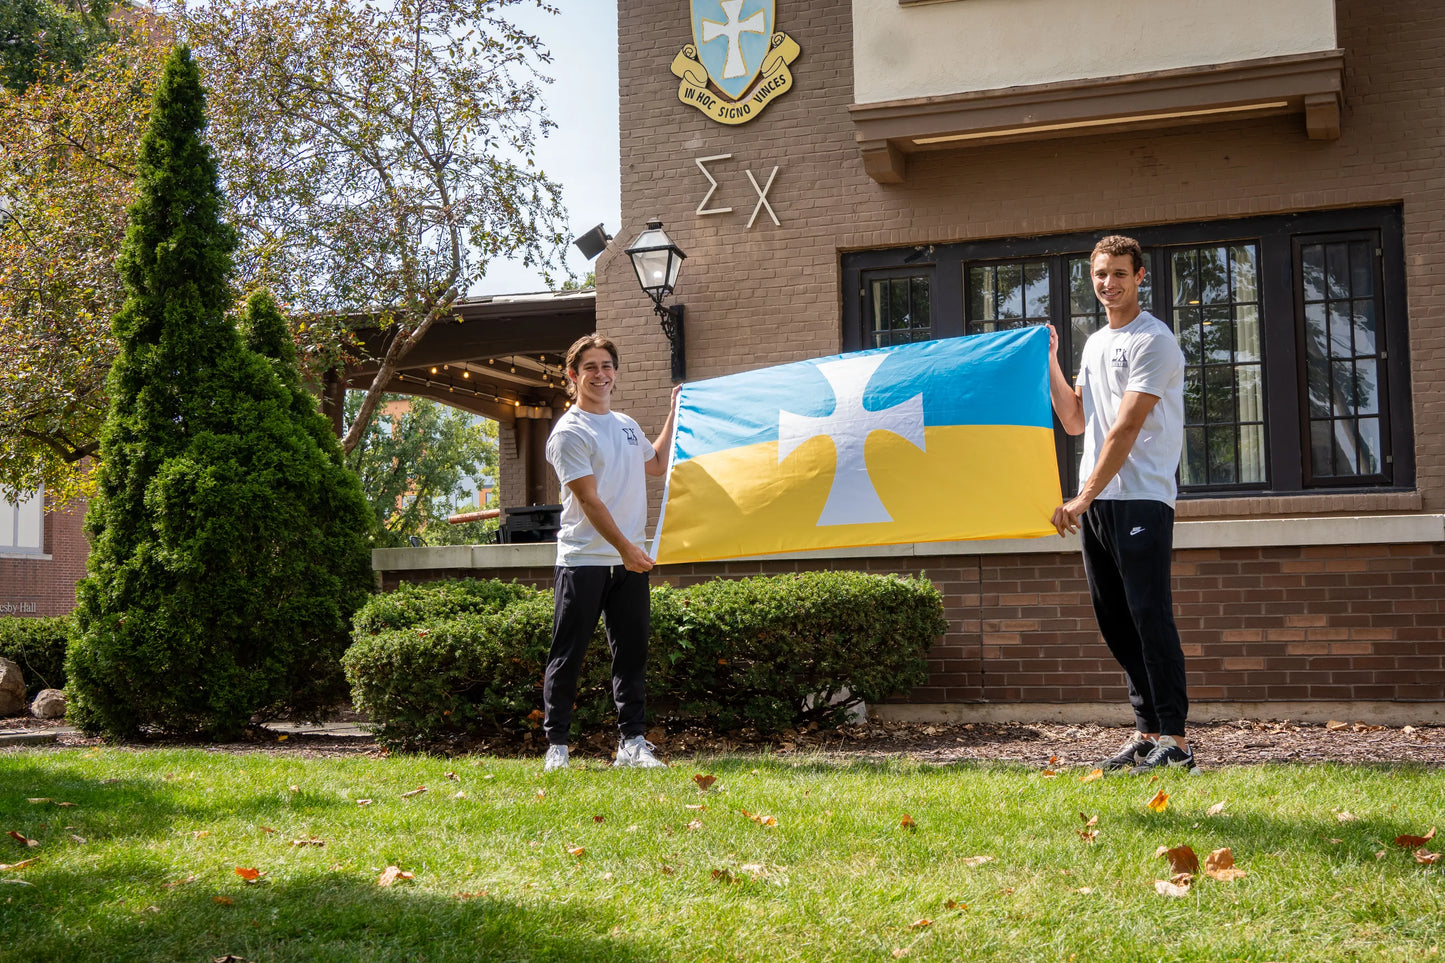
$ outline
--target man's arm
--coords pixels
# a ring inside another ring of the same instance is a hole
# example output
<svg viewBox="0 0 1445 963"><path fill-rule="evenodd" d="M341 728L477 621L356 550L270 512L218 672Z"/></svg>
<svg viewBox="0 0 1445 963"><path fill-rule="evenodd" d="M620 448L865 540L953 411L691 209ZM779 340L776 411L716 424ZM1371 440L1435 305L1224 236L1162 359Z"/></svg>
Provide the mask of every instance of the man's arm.
<svg viewBox="0 0 1445 963"><path fill-rule="evenodd" d="M595 475L587 475L568 482L567 486L587 519L602 537L618 551L627 570L635 572L648 572L654 567L655 561L639 547L629 541L620 530L609 510L598 495Z"/></svg>
<svg viewBox="0 0 1445 963"><path fill-rule="evenodd" d="M1080 493L1055 510L1052 521L1061 536L1079 530L1079 518L1121 469L1133 447L1148 415L1159 400L1157 396L1140 391L1126 391L1121 402L1117 418L1106 436L1091 474L1081 487Z"/></svg>
<svg viewBox="0 0 1445 963"><path fill-rule="evenodd" d="M1058 358L1059 337L1053 325L1049 325L1050 341L1050 393L1054 410L1066 432L1071 435L1081 435L1085 428L1085 419L1081 397L1077 388L1070 384Z"/></svg>
<svg viewBox="0 0 1445 963"><path fill-rule="evenodd" d="M649 476L657 477L666 473L669 455L674 432L678 400L682 385L675 385L671 392L669 412L663 428L653 443L654 457L644 462L644 471Z"/></svg>

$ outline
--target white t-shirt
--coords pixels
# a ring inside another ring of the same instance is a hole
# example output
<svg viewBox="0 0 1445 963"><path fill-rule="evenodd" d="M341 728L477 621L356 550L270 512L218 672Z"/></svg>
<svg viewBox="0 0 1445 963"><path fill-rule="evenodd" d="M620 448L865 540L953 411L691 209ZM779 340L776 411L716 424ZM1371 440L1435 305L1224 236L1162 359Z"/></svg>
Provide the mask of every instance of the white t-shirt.
<svg viewBox="0 0 1445 963"><path fill-rule="evenodd" d="M592 474L595 478L599 497L628 541L641 547L644 543L647 508L644 463L656 454L635 420L621 413L591 414L573 405L558 420L546 444L546 456L561 482L562 512L558 539L557 566L621 565L621 554L591 526L567 483Z"/></svg>
<svg viewBox="0 0 1445 963"><path fill-rule="evenodd" d="M1078 380L1086 422L1080 473L1081 483L1090 476L1126 391L1137 391L1156 396L1160 400L1153 406L1122 468L1097 497L1102 499L1157 500L1174 507L1177 491L1175 477L1183 447L1183 398L1184 358L1171 328L1147 312L1143 312L1122 328L1104 327L1090 336L1084 346Z"/></svg>

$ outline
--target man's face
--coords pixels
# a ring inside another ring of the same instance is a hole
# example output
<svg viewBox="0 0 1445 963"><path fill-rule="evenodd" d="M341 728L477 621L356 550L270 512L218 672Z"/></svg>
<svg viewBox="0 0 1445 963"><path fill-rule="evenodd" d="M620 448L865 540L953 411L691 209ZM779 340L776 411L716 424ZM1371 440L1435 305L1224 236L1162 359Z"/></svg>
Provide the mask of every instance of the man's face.
<svg viewBox="0 0 1445 963"><path fill-rule="evenodd" d="M1091 264L1092 280L1096 297L1106 309L1138 310L1138 290L1144 276L1144 268L1134 271L1132 258L1128 255L1112 255L1102 252L1093 257Z"/></svg>
<svg viewBox="0 0 1445 963"><path fill-rule="evenodd" d="M584 410L599 409L605 411L610 409L610 399L616 378L616 367L610 353L605 348L589 348L583 352L577 363L577 368L567 371L576 386L578 403Z"/></svg>

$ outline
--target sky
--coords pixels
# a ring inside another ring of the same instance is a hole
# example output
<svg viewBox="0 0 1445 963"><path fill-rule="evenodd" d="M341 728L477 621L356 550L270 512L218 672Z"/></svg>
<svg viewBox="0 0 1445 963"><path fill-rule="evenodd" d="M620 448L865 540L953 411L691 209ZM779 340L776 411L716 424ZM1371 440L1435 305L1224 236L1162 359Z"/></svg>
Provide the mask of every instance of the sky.
<svg viewBox="0 0 1445 963"><path fill-rule="evenodd" d="M548 113L557 126L536 150L539 166L553 180L561 183L570 234L573 238L601 222L609 234L616 234L620 220L620 191L618 109L617 9L613 0L548 0L562 12L551 16L526 3L511 7L506 14L520 26L538 35L553 55L553 63L545 69L555 80L543 90ZM469 292L474 295L529 293L547 289L537 270L501 260L490 263L485 278ZM580 279L593 267L570 242L567 247L567 265Z"/></svg>

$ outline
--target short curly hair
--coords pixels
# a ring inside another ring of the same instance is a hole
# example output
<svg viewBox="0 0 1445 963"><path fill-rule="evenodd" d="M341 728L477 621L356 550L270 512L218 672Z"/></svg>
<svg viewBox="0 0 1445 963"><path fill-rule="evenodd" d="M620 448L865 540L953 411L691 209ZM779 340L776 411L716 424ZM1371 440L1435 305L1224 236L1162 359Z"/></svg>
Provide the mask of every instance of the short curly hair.
<svg viewBox="0 0 1445 963"><path fill-rule="evenodd" d="M1111 256L1121 256L1128 255L1131 259L1136 274L1144 265L1142 248L1138 241L1130 237L1119 235L1111 235L1098 240L1090 256L1090 264L1101 253Z"/></svg>

